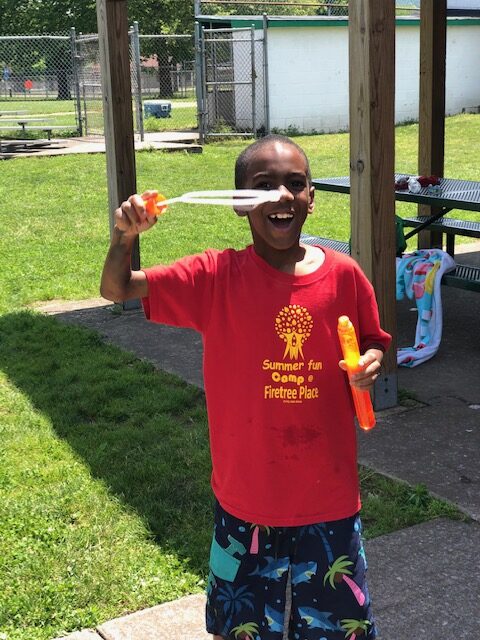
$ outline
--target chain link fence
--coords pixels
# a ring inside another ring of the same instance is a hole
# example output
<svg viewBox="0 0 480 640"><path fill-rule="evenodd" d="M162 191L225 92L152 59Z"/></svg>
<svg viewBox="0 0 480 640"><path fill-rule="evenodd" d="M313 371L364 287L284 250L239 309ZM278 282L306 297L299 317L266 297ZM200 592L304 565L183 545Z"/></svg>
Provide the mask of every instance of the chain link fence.
<svg viewBox="0 0 480 640"><path fill-rule="evenodd" d="M195 61L194 35L146 35L140 34L138 46L139 50L139 69L145 132L181 130L197 129L197 115Z"/></svg>
<svg viewBox="0 0 480 640"><path fill-rule="evenodd" d="M263 86L263 41L262 32L256 30L252 28L218 29L202 29L200 34L202 75L201 90L202 94L201 125L201 137L235 135L244 136L257 134L265 125L264 112L265 108Z"/></svg>
<svg viewBox="0 0 480 640"><path fill-rule="evenodd" d="M97 34L77 34L73 28L69 35L15 36L0 36L0 134L5 137L37 137L46 133L50 136L54 130L60 136L78 134L88 136L103 135L104 131L99 39ZM135 131L143 138L145 132L191 130L197 128L197 113L195 89L194 35L140 35L137 22L129 31L132 98Z"/></svg>
<svg viewBox="0 0 480 640"><path fill-rule="evenodd" d="M13 36L0 36L0 129L3 134L41 134L50 136L54 130L59 134L66 135L78 132L79 124L74 85L74 67L72 43L73 32L69 35Z"/></svg>
<svg viewBox="0 0 480 640"><path fill-rule="evenodd" d="M75 60L78 97L78 105L82 127L82 133L87 136L103 135L103 106L100 61L99 39L97 34L80 34L75 40Z"/></svg>
<svg viewBox="0 0 480 640"><path fill-rule="evenodd" d="M145 133L162 131L189 130L197 127L197 114L195 88L194 44L192 35L145 35L139 33L137 23L129 32L131 81L135 131L143 138ZM100 55L98 34L78 36L76 42L81 109L86 135L103 135L102 97L100 67Z"/></svg>

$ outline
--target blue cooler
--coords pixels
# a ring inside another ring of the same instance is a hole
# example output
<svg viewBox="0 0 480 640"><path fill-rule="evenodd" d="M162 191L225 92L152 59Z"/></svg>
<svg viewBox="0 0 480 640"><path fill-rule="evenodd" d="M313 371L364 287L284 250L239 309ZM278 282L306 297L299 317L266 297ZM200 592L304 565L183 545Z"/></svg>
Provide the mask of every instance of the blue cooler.
<svg viewBox="0 0 480 640"><path fill-rule="evenodd" d="M143 102L144 106L144 115L146 118L151 117L160 118L164 118L171 117L171 102L159 100L147 100Z"/></svg>

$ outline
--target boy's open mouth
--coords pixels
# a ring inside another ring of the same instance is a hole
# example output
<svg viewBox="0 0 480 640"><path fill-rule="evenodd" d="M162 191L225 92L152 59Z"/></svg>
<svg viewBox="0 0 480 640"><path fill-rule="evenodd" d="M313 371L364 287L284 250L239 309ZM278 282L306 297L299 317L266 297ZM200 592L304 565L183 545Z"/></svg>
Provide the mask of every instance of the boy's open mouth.
<svg viewBox="0 0 480 640"><path fill-rule="evenodd" d="M276 213L268 215L268 219L274 226L279 227L287 227L293 219L293 214L285 212L286 213Z"/></svg>

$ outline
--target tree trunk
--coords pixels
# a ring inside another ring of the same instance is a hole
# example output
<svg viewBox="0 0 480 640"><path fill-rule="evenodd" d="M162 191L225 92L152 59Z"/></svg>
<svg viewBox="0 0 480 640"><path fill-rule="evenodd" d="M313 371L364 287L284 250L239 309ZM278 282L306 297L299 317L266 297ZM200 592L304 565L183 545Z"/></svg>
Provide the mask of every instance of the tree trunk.
<svg viewBox="0 0 480 640"><path fill-rule="evenodd" d="M69 83L68 74L68 70L64 68L57 69L57 77L58 91L57 100L71 100L72 98Z"/></svg>
<svg viewBox="0 0 480 640"><path fill-rule="evenodd" d="M159 89L159 98L171 98L173 95L173 90L171 78L171 66L169 60L169 56L167 52L156 53L159 63L158 69Z"/></svg>

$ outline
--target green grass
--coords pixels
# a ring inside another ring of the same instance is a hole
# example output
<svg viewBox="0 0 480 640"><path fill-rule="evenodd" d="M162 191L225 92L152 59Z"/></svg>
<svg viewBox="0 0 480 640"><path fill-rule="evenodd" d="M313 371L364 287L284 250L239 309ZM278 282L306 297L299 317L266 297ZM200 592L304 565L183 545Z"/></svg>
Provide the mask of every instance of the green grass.
<svg viewBox="0 0 480 640"><path fill-rule="evenodd" d="M0 592L0 640L44 640L204 588L210 534L212 497L209 486L210 465L204 397L199 391L112 346L106 346L96 334L25 309L26 305L55 298L82 299L97 296L100 272L108 244L108 220L104 155L26 158L0 163L2 281L0 287ZM250 241L248 223L225 209L179 205L172 208L140 242L143 266L210 247L241 246ZM188 190L232 187L233 163L245 140L207 145L202 154L144 152L137 155L138 190L155 187L172 196ZM410 487L362 469L363 520L368 538L435 517L460 517L454 508L432 498L423 486ZM476 158L480 129L478 116L459 116L447 120L447 175L480 180ZM311 158L313 176L344 175L348 170L348 135L304 136L297 139ZM318 192L316 212L307 221L307 231L345 240L349 234L347 198ZM416 125L397 128L397 168L415 172Z"/></svg>
<svg viewBox="0 0 480 640"><path fill-rule="evenodd" d="M0 630L10 639L49 639L67 630L94 625L113 616L171 599L202 588L208 554L212 500L209 487L210 468L205 410L201 392L169 376L155 372L152 366L103 343L95 333L60 325L53 319L28 312L17 312L0 316L0 437L2 442L0 472Z"/></svg>
<svg viewBox="0 0 480 640"><path fill-rule="evenodd" d="M144 128L145 132L169 131L187 129L195 129L197 126L197 110L195 106L180 107L176 107L174 103L172 106L171 117L167 118L146 117L144 121Z"/></svg>
<svg viewBox="0 0 480 640"><path fill-rule="evenodd" d="M441 517L447 517L453 519L459 519L463 518L456 507L441 500L432 497L423 483L412 487L406 483L398 482L374 472L370 469L361 467L360 474L362 501L362 519L366 538L372 538L433 519Z"/></svg>
<svg viewBox="0 0 480 640"><path fill-rule="evenodd" d="M75 111L75 100L41 100L27 99L23 100L19 99L0 99L0 111L26 111L26 115L50 114L65 113L71 113L74 117Z"/></svg>

